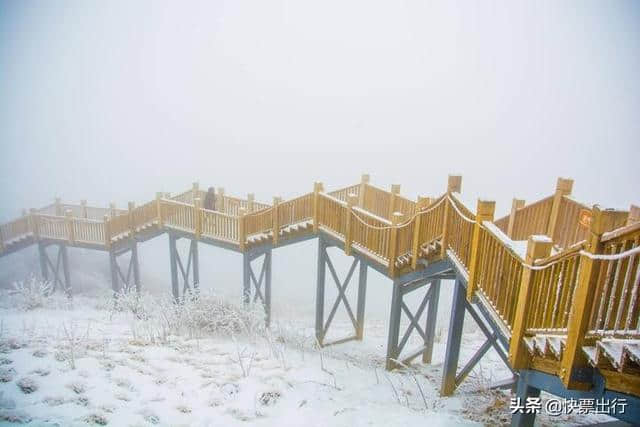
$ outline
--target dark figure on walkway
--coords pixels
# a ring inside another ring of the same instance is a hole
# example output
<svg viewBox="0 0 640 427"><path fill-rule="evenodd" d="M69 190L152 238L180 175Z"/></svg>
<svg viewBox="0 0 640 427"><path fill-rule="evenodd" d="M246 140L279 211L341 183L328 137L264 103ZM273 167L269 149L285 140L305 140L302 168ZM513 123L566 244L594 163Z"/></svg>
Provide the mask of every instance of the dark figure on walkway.
<svg viewBox="0 0 640 427"><path fill-rule="evenodd" d="M204 200L204 204L203 208L211 211L215 210L215 192L214 187L209 187Z"/></svg>

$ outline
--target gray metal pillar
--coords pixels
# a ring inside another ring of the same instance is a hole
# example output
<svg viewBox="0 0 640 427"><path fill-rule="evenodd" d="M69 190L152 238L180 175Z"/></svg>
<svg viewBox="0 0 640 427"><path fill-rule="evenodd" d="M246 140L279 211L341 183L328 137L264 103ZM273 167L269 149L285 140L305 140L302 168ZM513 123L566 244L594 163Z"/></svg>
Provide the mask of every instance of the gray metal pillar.
<svg viewBox="0 0 640 427"><path fill-rule="evenodd" d="M265 271L265 318L266 326L269 327L271 318L271 274L272 254L272 250L268 250L265 254L264 258L265 266L264 265Z"/></svg>
<svg viewBox="0 0 640 427"><path fill-rule="evenodd" d="M190 249L192 258L193 278L193 289L194 293L197 293L199 288L199 266L198 245L198 241L192 238L190 245Z"/></svg>
<svg viewBox="0 0 640 427"><path fill-rule="evenodd" d="M326 267L326 244L322 236L318 236L318 243L317 268L316 306L315 332L316 338L319 345L323 345L324 335L324 309L325 289Z"/></svg>
<svg viewBox="0 0 640 427"><path fill-rule="evenodd" d="M116 295L120 291L119 280L117 269L118 268L117 263L115 251L111 250L109 252L110 265L111 279L112 286L112 290Z"/></svg>
<svg viewBox="0 0 640 427"><path fill-rule="evenodd" d="M179 286L178 281L177 262L177 251L176 242L177 238L169 233L170 257L171 277L172 291L175 301L178 302L179 300Z"/></svg>
<svg viewBox="0 0 640 427"><path fill-rule="evenodd" d="M530 386L523 377L521 374L517 382L516 397L523 406L526 402L528 398L540 396L540 389ZM511 426L516 427L532 427L534 424L536 413L532 410L530 414L523 410L517 412L512 415Z"/></svg>
<svg viewBox="0 0 640 427"><path fill-rule="evenodd" d="M446 351L443 369L443 376L440 394L443 396L448 396L452 394L456 387L456 370L457 370L465 312L465 290L460 279L456 278L454 286L454 291L452 309L450 320L447 343Z"/></svg>
<svg viewBox="0 0 640 427"><path fill-rule="evenodd" d="M437 318L437 313L439 300L440 288L441 283L440 279L435 279L430 285L430 292L431 294L429 302L425 328L426 338L424 343L425 347L422 358L423 363L431 363L432 359L433 347L435 335Z"/></svg>
<svg viewBox="0 0 640 427"><path fill-rule="evenodd" d="M361 340L363 339L364 323L365 308L366 296L367 274L367 269L368 267L366 263L363 259L359 259L359 281L357 301L357 313L356 320L357 318L356 339Z"/></svg>
<svg viewBox="0 0 640 427"><path fill-rule="evenodd" d="M49 279L47 260L46 246L41 242L39 242L38 245L39 257L41 272L43 279L43 280L48 281Z"/></svg>
<svg viewBox="0 0 640 427"><path fill-rule="evenodd" d="M251 286L250 270L251 268L251 260L248 254L245 252L243 255L243 289L242 300L245 307L249 307L248 306L250 302L251 290L250 286Z"/></svg>
<svg viewBox="0 0 640 427"><path fill-rule="evenodd" d="M68 249L66 244L61 244L60 248L62 259L62 263L64 279L64 291L68 297L72 297L72 288L70 278L70 272L68 258Z"/></svg>
<svg viewBox="0 0 640 427"><path fill-rule="evenodd" d="M397 360L399 356L398 345L401 314L401 307L402 299L401 286L399 282L394 281L393 285L388 336L386 363L386 370L393 370L398 365L392 360Z"/></svg>
<svg viewBox="0 0 640 427"><path fill-rule="evenodd" d="M131 250L131 258L130 262L134 264L132 266L133 274L133 278L136 291L139 294L141 290L140 280L139 265L138 253L137 246L137 242L133 242Z"/></svg>

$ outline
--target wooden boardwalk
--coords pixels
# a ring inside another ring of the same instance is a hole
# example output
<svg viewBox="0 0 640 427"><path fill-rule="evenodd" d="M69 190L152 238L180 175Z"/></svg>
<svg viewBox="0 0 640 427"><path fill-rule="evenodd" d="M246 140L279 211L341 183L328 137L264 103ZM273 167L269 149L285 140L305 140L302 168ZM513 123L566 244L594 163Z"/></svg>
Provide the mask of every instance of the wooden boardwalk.
<svg viewBox="0 0 640 427"><path fill-rule="evenodd" d="M430 361L440 279L455 279L456 286L443 377L442 394L451 394L489 347L497 348L518 379L518 396L528 396L540 389L567 396L572 389L602 397L610 393L631 399L630 413L639 421L640 370L640 209L633 205L628 212L583 205L571 197L573 181L559 178L555 194L530 204L514 199L510 215L494 220L495 202L479 200L474 208L466 206L459 197L462 177L450 176L446 192L438 197L411 200L400 195L400 186L393 185L390 192L371 185L366 174L358 184L327 193L321 183L314 183L313 191L290 200L274 199L272 204L259 203L250 195L245 199L230 197L218 189L214 211L202 208L205 193L197 186L175 196L158 192L155 199L139 206L129 203L128 209L100 208L56 202L41 209L32 209L19 218L0 226L0 257L34 244L39 245L43 274L70 292L66 247L82 247L111 253L113 290L139 283L137 244L167 232L170 236L173 293L179 298L181 276L184 291L199 282L197 241L243 254L245 302L250 302L250 294L270 308L271 250L312 238L319 238L316 333L321 344L338 306L344 305L354 323L355 339L362 339L367 267L373 268L394 280L387 367L393 368L409 336L399 337L400 316L405 313L411 322L408 335L415 331L424 337L425 346L412 353L405 361L422 354L424 362ZM487 334L487 343L458 374L457 369L461 329L467 309ZM325 247L336 245L355 260L345 281L339 281ZM327 266L340 292L325 324L324 313L324 291ZM357 314L353 314L344 292L359 262L360 272ZM425 285L431 286L418 312L412 314L403 301L403 295ZM186 263L177 254L175 240L182 238L192 241ZM126 275L120 268L117 258L126 252L131 254ZM262 271L255 275L251 262L263 256ZM514 424L530 424L532 417L515 415ZM57 262L51 261L48 246L59 247ZM424 330L418 323L423 312L428 312ZM593 391L602 382L598 394Z"/></svg>

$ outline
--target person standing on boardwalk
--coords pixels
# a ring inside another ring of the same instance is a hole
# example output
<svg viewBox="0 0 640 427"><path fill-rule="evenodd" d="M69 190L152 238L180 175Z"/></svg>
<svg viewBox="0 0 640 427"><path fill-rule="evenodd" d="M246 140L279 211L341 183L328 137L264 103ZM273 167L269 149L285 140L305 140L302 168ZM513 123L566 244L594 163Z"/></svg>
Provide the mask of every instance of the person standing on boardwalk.
<svg viewBox="0 0 640 427"><path fill-rule="evenodd" d="M211 210L211 211L215 210L215 192L214 187L209 187L204 200L204 209Z"/></svg>

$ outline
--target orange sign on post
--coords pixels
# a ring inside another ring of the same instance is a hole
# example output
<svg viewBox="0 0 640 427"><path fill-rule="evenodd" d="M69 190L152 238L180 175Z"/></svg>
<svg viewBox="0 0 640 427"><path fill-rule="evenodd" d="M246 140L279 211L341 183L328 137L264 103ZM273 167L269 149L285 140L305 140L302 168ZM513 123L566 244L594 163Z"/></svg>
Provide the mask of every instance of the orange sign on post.
<svg viewBox="0 0 640 427"><path fill-rule="evenodd" d="M582 209L579 214L579 223L583 226L587 228L589 228L591 224L591 222L592 214L590 210L586 209Z"/></svg>

